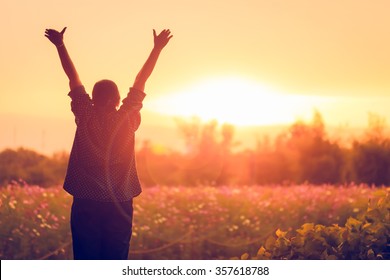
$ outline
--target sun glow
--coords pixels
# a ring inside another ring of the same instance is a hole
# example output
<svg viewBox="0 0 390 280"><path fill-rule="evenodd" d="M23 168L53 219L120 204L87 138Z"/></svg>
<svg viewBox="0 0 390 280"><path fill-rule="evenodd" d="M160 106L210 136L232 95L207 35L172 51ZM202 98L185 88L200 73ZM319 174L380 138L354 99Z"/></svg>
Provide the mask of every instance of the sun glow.
<svg viewBox="0 0 390 280"><path fill-rule="evenodd" d="M311 116L313 109L319 104L325 102L324 98L316 96L307 96L287 94L281 94L272 89L253 81L234 77L228 77L224 78L216 78L203 81L184 90L151 100L148 107L157 112L162 114L182 117L189 117L196 116L205 121L214 119L221 123L228 123L241 126L290 124L298 118L306 118Z"/></svg>

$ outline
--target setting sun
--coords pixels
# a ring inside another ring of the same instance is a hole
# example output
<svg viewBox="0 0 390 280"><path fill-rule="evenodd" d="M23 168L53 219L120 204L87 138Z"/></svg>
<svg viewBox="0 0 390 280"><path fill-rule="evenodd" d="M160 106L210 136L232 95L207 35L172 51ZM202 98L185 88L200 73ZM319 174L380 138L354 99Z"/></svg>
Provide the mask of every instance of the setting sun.
<svg viewBox="0 0 390 280"><path fill-rule="evenodd" d="M152 100L147 106L152 110L164 114L173 116L186 117L196 116L205 121L214 119L222 123L228 123L241 126L258 125L268 125L287 124L292 122L298 118L305 118L311 115L314 108L320 104L327 103L329 98L314 96L306 96L280 93L273 89L251 80L235 77L220 77L207 79L180 91Z"/></svg>
<svg viewBox="0 0 390 280"><path fill-rule="evenodd" d="M231 1L228 6L223 0L209 1L130 1L114 0L108 5L106 1L68 1L62 5L54 5L52 0L37 1L21 1L8 1L3 7L2 26L7 26L2 33L2 53L0 96L0 148L30 147L48 153L70 149L75 127L69 104L68 83L58 63L55 50L43 35L45 28L61 29L68 26L65 37L71 55L86 89L90 93L95 82L102 79L111 79L116 82L123 99L153 45L152 30L170 29L174 35L169 47L161 56L157 66L146 86L139 137L158 142L162 141L159 128L168 127L170 132L164 134L168 146L178 138L170 133L177 128L172 116L185 118L195 116L204 121L215 119L220 123L226 122L253 131L254 126L286 126L299 119L310 120L314 109L319 110L327 125L332 127L347 126L358 132L367 125L367 112L376 113L389 120L390 65L388 28L390 20L388 16L389 1L309 1Z"/></svg>

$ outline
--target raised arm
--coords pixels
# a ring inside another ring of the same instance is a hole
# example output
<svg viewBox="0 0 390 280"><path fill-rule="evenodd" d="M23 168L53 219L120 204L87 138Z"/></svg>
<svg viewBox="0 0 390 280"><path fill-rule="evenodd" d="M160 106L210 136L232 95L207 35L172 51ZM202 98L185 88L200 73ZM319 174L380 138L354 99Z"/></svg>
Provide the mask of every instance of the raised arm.
<svg viewBox="0 0 390 280"><path fill-rule="evenodd" d="M154 42L154 46L148 58L142 68L137 75L133 85L133 87L139 90L144 91L145 86L146 82L153 71L159 56L162 50L173 36L169 29L164 29L158 36L155 30L153 30Z"/></svg>
<svg viewBox="0 0 390 280"><path fill-rule="evenodd" d="M71 91L77 87L82 85L79 76L71 59L65 46L63 39L63 35L66 31L66 27L60 32L53 29L46 29L45 36L56 46L64 72L65 72L69 80L69 84Z"/></svg>

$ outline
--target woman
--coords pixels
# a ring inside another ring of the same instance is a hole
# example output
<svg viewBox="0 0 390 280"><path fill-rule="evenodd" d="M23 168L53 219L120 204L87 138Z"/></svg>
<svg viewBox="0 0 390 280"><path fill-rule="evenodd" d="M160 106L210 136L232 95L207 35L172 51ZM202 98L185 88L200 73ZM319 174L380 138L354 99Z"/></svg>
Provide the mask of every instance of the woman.
<svg viewBox="0 0 390 280"><path fill-rule="evenodd" d="M64 43L63 36L66 30L66 26L61 32L51 29L46 29L45 35L56 47L63 68L69 80L71 104L71 109L75 116L77 128L69 160L67 172L64 183L64 189L74 197L71 212L71 224L74 259L127 259L132 229L133 206L133 198L142 193L136 170L134 151L134 144L135 132L141 123L140 112L145 95L144 91L145 85L155 66L160 53L172 37L170 30L163 30L158 36L153 29L154 46L148 58L136 78L126 97L119 108L120 98L119 92L115 82L108 80L102 80L96 83L92 92L92 100L86 92Z"/></svg>

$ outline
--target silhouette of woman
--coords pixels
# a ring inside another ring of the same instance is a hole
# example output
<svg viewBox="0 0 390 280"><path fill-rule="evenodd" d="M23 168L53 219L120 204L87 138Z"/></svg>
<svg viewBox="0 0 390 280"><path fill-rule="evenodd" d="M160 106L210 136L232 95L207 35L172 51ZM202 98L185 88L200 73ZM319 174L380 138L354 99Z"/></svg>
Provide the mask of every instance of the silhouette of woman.
<svg viewBox="0 0 390 280"><path fill-rule="evenodd" d="M69 80L71 105L77 127L71 152L63 188L74 197L71 212L71 225L74 259L127 259L132 231L133 205L133 198L141 194L141 188L136 169L134 151L135 132L138 128L141 121L140 112L145 95L144 91L145 85L155 66L161 51L167 44L172 37L170 30L165 29L158 36L153 29L154 46L149 56L137 76L125 99L119 109L120 97L118 89L115 83L109 80L98 81L94 86L92 92L92 98L87 94L65 46L63 36L66 30L66 26L61 32L51 29L46 29L45 35L56 47L63 68Z"/></svg>

